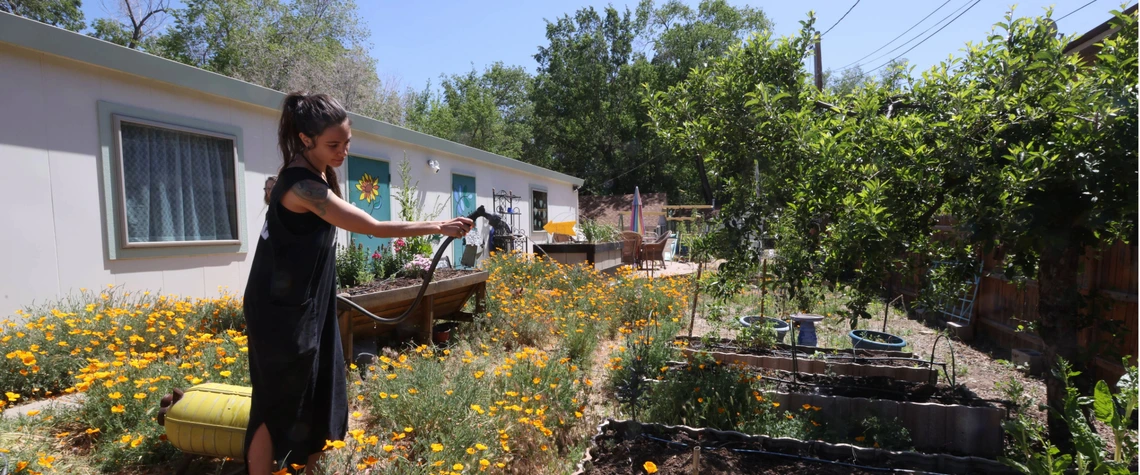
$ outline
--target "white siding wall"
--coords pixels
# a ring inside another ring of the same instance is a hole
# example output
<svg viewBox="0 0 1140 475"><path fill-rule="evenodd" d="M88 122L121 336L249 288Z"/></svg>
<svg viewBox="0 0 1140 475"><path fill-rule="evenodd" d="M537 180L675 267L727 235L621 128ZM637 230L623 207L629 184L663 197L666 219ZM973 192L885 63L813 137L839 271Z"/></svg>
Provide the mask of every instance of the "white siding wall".
<svg viewBox="0 0 1140 475"><path fill-rule="evenodd" d="M277 111L212 96L0 43L0 164L0 186L6 197L0 208L0 221L5 229L0 236L0 314L86 288L119 285L128 289L205 297L218 295L219 289L242 292L265 215L262 187L265 177L276 173L281 161L276 146ZM249 252L203 256L120 260L107 259L99 168L100 149L96 103L101 100L241 127L244 139L245 193ZM529 214L529 189L535 185L548 189L551 219L577 219L577 195L569 184L427 149L356 131L351 152L390 161L393 191L398 184L398 167L405 151L428 204L449 199L452 172L474 175L477 183L478 204L491 206L491 188L512 190L524 197L523 212ZM441 161L441 171L434 175L425 163L430 157ZM546 241L545 232L532 235L539 242ZM439 219L452 217L450 204ZM522 222L529 231L530 217L524 213Z"/></svg>

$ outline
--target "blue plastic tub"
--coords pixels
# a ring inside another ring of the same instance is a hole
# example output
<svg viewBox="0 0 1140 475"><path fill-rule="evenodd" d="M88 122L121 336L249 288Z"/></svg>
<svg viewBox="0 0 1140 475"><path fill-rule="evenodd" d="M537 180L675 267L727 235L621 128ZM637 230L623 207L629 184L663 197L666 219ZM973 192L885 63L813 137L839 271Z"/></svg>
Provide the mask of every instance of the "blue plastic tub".
<svg viewBox="0 0 1140 475"><path fill-rule="evenodd" d="M907 345L906 339L887 333L869 330L852 330L849 333L854 348L877 350L900 351ZM886 340L885 342L868 339L868 337L874 337L880 340Z"/></svg>
<svg viewBox="0 0 1140 475"><path fill-rule="evenodd" d="M776 338L777 342L783 343L785 336L790 331L790 324L777 318L757 316L742 316L738 318L740 324L746 327L750 327L754 325L761 325L765 323L770 323L777 333Z"/></svg>

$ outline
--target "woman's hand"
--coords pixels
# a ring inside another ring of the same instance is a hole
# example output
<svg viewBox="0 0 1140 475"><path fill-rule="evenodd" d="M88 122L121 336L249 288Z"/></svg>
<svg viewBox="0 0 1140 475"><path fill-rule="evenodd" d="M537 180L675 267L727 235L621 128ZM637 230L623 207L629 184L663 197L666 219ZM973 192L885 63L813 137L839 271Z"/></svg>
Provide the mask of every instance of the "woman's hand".
<svg viewBox="0 0 1140 475"><path fill-rule="evenodd" d="M462 238L469 232L474 222L470 219L465 217L460 217L445 221L440 222L440 233L447 236L457 238Z"/></svg>

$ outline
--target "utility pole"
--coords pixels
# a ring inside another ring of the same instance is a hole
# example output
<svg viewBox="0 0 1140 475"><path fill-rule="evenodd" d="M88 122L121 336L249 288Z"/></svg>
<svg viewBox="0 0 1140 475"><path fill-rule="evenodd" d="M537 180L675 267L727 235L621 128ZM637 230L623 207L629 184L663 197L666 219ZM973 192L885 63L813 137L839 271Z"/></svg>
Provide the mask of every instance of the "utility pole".
<svg viewBox="0 0 1140 475"><path fill-rule="evenodd" d="M816 86L819 91L822 91L823 87L822 64L822 60L820 46L820 36L817 36L814 47L814 67L815 73L814 77Z"/></svg>

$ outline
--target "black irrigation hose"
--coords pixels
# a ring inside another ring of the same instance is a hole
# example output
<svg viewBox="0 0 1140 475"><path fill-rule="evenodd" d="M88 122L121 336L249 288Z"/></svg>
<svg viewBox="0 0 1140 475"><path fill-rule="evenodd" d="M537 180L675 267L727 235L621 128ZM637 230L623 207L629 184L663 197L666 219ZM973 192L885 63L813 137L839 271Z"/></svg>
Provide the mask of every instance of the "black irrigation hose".
<svg viewBox="0 0 1140 475"><path fill-rule="evenodd" d="M945 367L943 364L943 373L946 378L948 383L950 383L952 387L956 387L956 357L951 338L947 337L947 343L949 346L951 354L952 375L946 374ZM940 333L936 339L932 346L930 360L932 364L935 357L937 345L942 338L948 335L944 333Z"/></svg>
<svg viewBox="0 0 1140 475"><path fill-rule="evenodd" d="M439 261L448 247L455 238L449 236L437 250L418 292L412 303L400 316L393 318L384 318L373 314L366 309L351 300L347 294L337 294L336 297L339 302L345 304L364 315L380 323L389 324L397 324L407 319L417 307L431 282ZM496 215L487 213L483 206L479 206L475 212L467 217L473 221L481 217L487 219L492 227L500 223L502 219Z"/></svg>
<svg viewBox="0 0 1140 475"><path fill-rule="evenodd" d="M910 470L866 466L805 456L760 450L752 449L737 449L722 447L700 447L702 451L708 451L723 448L732 452L739 453L747 453L780 457L811 462L841 466L868 471L895 473L918 473ZM672 441L644 434L641 437L670 445L680 446L686 449L693 448L687 444ZM939 475L932 472L922 472L933 475Z"/></svg>

